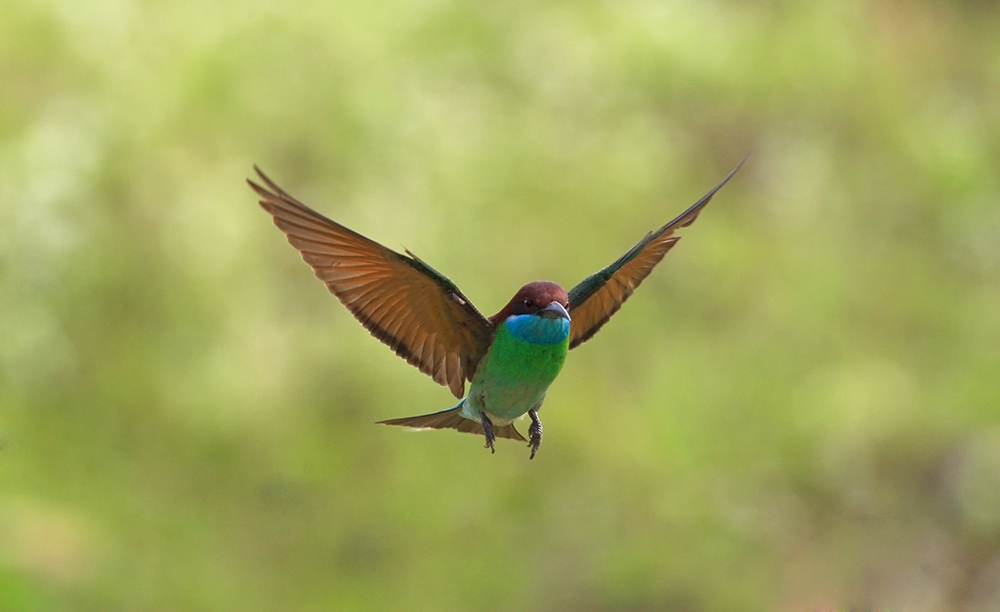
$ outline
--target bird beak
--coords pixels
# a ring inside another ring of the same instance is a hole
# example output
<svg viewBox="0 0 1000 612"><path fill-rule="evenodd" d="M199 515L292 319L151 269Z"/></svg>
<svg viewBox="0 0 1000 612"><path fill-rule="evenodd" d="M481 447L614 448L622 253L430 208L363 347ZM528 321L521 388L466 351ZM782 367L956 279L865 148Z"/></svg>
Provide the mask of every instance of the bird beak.
<svg viewBox="0 0 1000 612"><path fill-rule="evenodd" d="M566 309L562 305L555 301L552 301L548 306L538 311L538 315L547 318L563 318L567 320L572 320Z"/></svg>

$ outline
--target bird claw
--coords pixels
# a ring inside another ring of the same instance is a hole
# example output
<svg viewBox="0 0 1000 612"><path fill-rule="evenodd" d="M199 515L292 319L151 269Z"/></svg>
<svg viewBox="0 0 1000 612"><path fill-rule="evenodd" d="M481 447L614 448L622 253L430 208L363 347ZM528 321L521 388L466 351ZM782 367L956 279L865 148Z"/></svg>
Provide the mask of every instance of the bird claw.
<svg viewBox="0 0 1000 612"><path fill-rule="evenodd" d="M486 442L484 448L487 448L491 450L491 454L495 454L495 448L494 443L496 438L493 425L490 419L486 415L485 413L480 413L481 419L481 424L484 431Z"/></svg>
<svg viewBox="0 0 1000 612"><path fill-rule="evenodd" d="M542 437L542 424L535 410L529 410L528 414L532 422L529 428L529 441L528 445L531 449L531 453L529 459L533 459L540 446Z"/></svg>

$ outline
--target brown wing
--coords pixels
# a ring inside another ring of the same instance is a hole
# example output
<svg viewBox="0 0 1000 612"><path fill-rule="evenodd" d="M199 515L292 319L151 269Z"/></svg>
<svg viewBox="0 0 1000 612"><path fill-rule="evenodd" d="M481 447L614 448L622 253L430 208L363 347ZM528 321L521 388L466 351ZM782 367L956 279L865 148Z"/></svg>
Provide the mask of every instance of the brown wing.
<svg viewBox="0 0 1000 612"><path fill-rule="evenodd" d="M494 328L452 282L408 251L403 256L319 214L284 191L255 166L256 171L266 187L248 179L248 183L261 198L260 205L273 216L274 222L328 288L374 336L389 346L400 356L442 385L448 386L456 398L464 397L464 382L472 379L479 361L492 341Z"/></svg>
<svg viewBox="0 0 1000 612"><path fill-rule="evenodd" d="M680 238L674 235L676 230L691 225L716 192L737 172L747 159L743 159L716 187L679 216L658 230L650 233L612 264L584 280L569 292L569 310L572 315L570 348L574 348L592 337L622 305Z"/></svg>

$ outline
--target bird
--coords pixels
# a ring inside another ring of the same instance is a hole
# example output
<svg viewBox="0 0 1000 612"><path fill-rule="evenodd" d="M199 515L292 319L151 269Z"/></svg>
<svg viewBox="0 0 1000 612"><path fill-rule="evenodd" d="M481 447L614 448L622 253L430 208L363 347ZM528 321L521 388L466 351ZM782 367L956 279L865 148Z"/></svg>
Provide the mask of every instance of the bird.
<svg viewBox="0 0 1000 612"><path fill-rule="evenodd" d="M709 201L741 168L746 158L699 200L658 230L652 231L611 264L584 279L568 291L553 281L534 281L522 286L498 313L486 318L453 282L410 251L396 252L330 219L295 199L254 164L260 182L247 178L261 205L315 274L369 332L460 400L454 407L434 413L377 421L381 424L421 429L452 429L485 437L485 447L494 453L497 437L528 443L532 460L541 446L543 427L538 415L548 389L561 370L569 351L590 339L611 318L680 238L675 232L692 224ZM513 424L526 414L530 420L527 441ZM465 382L471 383L466 395Z"/></svg>

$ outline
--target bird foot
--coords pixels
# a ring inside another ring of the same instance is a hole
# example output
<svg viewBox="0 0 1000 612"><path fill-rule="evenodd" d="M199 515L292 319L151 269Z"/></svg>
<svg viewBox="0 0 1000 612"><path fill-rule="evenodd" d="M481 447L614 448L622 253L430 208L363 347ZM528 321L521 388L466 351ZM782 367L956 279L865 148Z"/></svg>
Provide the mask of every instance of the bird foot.
<svg viewBox="0 0 1000 612"><path fill-rule="evenodd" d="M490 419L485 415L487 414L480 412L481 420L481 424L484 431L486 441L485 448L491 449L491 453L495 454L495 448L494 444L496 438L493 425Z"/></svg>
<svg viewBox="0 0 1000 612"><path fill-rule="evenodd" d="M535 410L529 410L528 414L532 422L529 428L529 441L528 445L531 449L531 453L529 459L533 459L539 448L541 443L543 427L541 422Z"/></svg>

